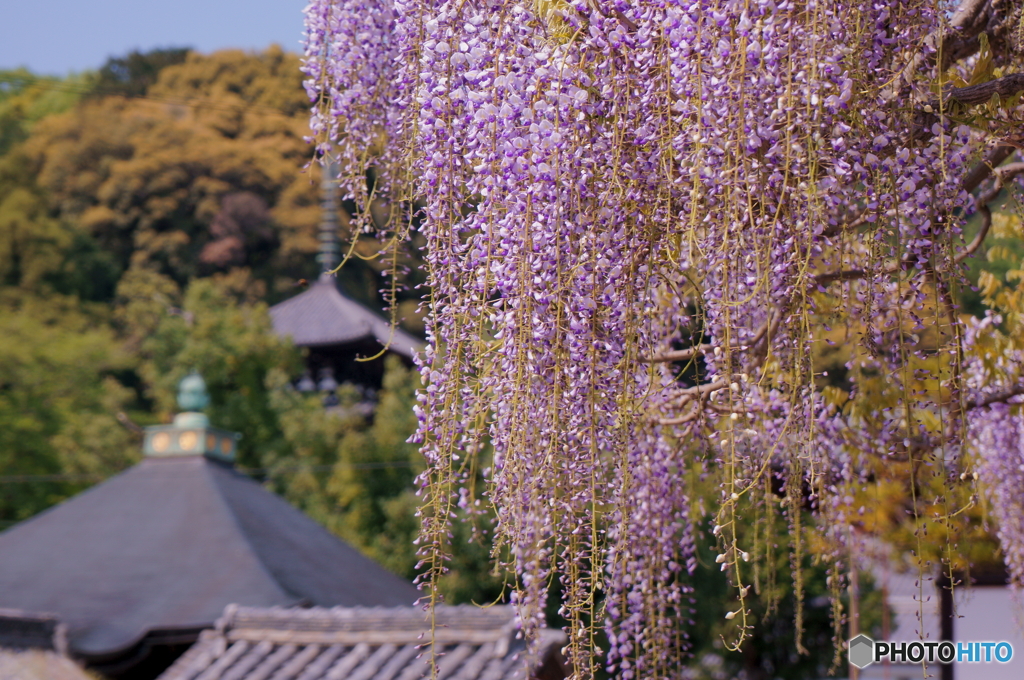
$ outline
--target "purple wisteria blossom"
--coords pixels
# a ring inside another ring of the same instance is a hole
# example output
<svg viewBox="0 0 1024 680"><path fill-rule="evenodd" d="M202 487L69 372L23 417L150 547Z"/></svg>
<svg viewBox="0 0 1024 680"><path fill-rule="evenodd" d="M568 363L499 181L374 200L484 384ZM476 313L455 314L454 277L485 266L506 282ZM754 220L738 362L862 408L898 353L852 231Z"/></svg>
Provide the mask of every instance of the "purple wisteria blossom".
<svg viewBox="0 0 1024 680"><path fill-rule="evenodd" d="M791 522L798 522L804 484L838 556L849 533L843 489L860 479L858 450L888 455L912 439L924 448L956 447L961 416L941 400L964 395L959 363L946 361L938 371L950 386L938 401L912 394L906 366L926 356L962 356L962 337L941 301L961 275L961 222L976 206L962 179L985 147L983 134L935 108L936 40L950 19L932 3L759 0L624 2L620 0L314 0L307 9L306 85L313 105L313 138L323 155L341 160L343 189L366 216L376 200L392 206L391 234L425 238L429 348L420 360L419 440L426 458L420 549L428 582L445 570L449 519L477 504L469 489L483 466L487 498L496 510L495 542L517 577L514 598L526 636L542 627L550 580L560 578L569 643L565 651L581 678L596 672L595 627L604 626L610 646L603 661L623 679L675 677L682 668L696 510L691 507L687 476L698 460L723 474L715 529L723 566L738 591L737 637L745 632L748 552L736 527L738 508L774 474L786 482ZM844 408L817 386L814 361L828 315L857 329L864 352L849 369L882 372L894 387L891 413ZM949 415L935 431L909 432L906 408ZM982 429L985 446L1021 451L1015 435ZM1000 417L1011 405L990 408L981 420ZM947 328L923 341L928 326Z"/></svg>

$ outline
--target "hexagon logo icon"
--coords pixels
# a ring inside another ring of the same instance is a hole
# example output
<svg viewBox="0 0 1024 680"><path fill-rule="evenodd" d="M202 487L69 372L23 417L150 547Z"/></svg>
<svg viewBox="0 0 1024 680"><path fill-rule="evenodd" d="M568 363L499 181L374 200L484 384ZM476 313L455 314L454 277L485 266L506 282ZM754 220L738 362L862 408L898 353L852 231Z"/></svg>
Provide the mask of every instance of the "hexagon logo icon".
<svg viewBox="0 0 1024 680"><path fill-rule="evenodd" d="M873 663L874 651L874 640L862 634L850 640L848 644L848 657L851 664L859 669L862 669Z"/></svg>

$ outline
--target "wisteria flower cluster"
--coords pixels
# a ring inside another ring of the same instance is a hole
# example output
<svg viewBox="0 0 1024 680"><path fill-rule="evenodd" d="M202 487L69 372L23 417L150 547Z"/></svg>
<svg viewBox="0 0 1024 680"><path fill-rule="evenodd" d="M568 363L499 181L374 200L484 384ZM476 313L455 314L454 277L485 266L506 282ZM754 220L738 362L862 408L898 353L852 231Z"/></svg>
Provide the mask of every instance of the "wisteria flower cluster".
<svg viewBox="0 0 1024 680"><path fill-rule="evenodd" d="M516 575L515 601L527 636L542 626L550 582L558 578L569 640L566 651L579 677L592 677L600 656L596 631L604 625L609 647L603 661L623 679L672 677L681 668L696 515L687 482L694 465L722 476L715 526L721 566L737 589L736 644L747 631L750 547L737 527L743 508L775 479L783 480L783 511L798 530L807 503L825 518L823 535L840 556L849 530L848 488L863 478L863 456L926 455L958 445L967 399L962 382L963 336L952 295L966 253L960 229L965 215L979 208L967 178L986 147L983 135L948 112L941 79L949 63L943 51L966 20L925 2L748 0L629 2L621 0L313 0L307 9L306 83L313 105L312 128L319 153L342 162L342 187L364 217L379 203L391 207L386 238L425 237L429 347L420 361L419 439L426 459L421 549L428 582L445 569L451 517L479 506L474 487L481 476L496 514L495 549ZM852 377L840 400L822 388L818 358L837 318L858 350L846 363ZM856 375L884 374L889 401L866 405ZM919 370L929 370L942 387L922 391Z"/></svg>

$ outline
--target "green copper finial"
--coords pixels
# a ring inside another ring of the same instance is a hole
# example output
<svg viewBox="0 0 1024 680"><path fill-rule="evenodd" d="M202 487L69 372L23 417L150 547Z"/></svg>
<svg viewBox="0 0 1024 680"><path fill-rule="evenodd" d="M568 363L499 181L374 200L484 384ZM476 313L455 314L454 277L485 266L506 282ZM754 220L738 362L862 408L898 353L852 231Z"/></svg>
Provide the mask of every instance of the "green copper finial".
<svg viewBox="0 0 1024 680"><path fill-rule="evenodd" d="M212 427L207 416L200 411L211 403L204 379L194 371L180 381L177 398L179 407L182 411L174 417L173 424L147 426L143 448L145 455L161 458L187 456L204 456L228 463L234 462L239 434Z"/></svg>
<svg viewBox="0 0 1024 680"><path fill-rule="evenodd" d="M181 380L177 397L179 408L184 411L195 412L205 409L209 404L209 396L206 390L206 385L203 379L198 372L194 371Z"/></svg>

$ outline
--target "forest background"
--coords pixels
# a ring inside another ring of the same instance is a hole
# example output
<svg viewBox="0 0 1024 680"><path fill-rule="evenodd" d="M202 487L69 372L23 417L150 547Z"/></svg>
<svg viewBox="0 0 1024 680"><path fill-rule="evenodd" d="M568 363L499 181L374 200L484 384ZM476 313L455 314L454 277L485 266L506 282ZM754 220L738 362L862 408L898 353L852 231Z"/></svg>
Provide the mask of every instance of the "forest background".
<svg viewBox="0 0 1024 680"><path fill-rule="evenodd" d="M410 579L416 576L417 501L413 482L421 464L416 446L405 442L417 425L412 411L418 377L396 360L389 363L374 417L328 415L318 399L290 388L302 370L301 352L272 333L267 307L299 292L302 281L316 277L316 234L320 216L319 173L307 141L309 113L297 56L273 47L260 54L227 51L205 56L180 48L112 58L101 70L62 78L38 77L24 70L0 72L0 531L135 464L141 456L138 426L166 422L175 413L175 384L192 369L201 371L212 393L211 418L218 426L242 432L237 465L388 568ZM714 564L708 518L700 501L693 519L699 541L692 637L698 676L721 677L740 665L794 678L816 676L835 659L824 572L808 557L807 655L797 657L792 642L790 576L784 545L779 550L778 573L764 590L753 644L741 660L722 661L717 627L727 606L727 585ZM504 597L503 580L490 573L487 540L472 542L468 523L454 539L454 558L441 590L450 602L488 602ZM974 258L969 279L983 290L963 290L964 312L981 316L997 294L1006 306L1006 284L1021 258L1018 220L1010 209L989 258ZM382 264L355 257L338 274L347 294L379 310ZM868 580L862 586L862 629L880 624L881 601ZM420 333L417 290L404 290L397 313L408 330ZM894 520L888 532L897 541L915 528ZM981 559L996 559L992 540L980 541ZM979 537L992 536L986 518L978 516ZM832 374L841 380L843 357L836 355ZM899 508L899 488L881 507ZM357 243L360 254L371 255L374 245ZM787 541L780 525L776 541Z"/></svg>

